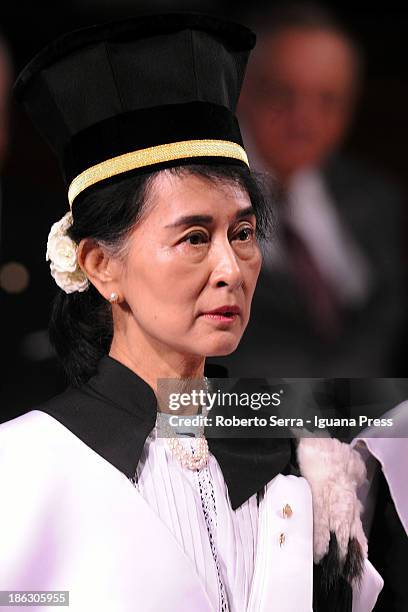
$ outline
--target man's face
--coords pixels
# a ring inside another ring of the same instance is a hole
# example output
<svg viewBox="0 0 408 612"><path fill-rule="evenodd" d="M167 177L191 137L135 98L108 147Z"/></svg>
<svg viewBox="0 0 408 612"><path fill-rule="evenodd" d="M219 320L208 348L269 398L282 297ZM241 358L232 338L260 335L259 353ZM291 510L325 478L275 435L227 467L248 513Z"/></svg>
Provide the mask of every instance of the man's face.
<svg viewBox="0 0 408 612"><path fill-rule="evenodd" d="M355 87L355 57L347 42L338 34L328 31L293 28L282 31L261 42L251 65L241 108L247 121L258 152L269 167L284 179L302 167L320 164L340 143L345 133L353 106Z"/></svg>

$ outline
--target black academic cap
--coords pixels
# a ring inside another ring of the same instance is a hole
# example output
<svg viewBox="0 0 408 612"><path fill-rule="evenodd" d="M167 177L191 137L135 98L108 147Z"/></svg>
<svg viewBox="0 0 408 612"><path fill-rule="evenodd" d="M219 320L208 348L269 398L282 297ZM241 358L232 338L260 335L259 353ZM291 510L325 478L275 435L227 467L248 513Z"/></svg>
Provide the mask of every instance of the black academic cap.
<svg viewBox="0 0 408 612"><path fill-rule="evenodd" d="M234 163L248 165L235 112L249 53L255 43L255 35L243 26L205 15L184 13L137 17L114 23L86 28L66 34L39 53L20 74L15 85L15 92L35 124L58 156L69 191L70 205L76 196L90 186L131 171L150 171L191 162L202 163Z"/></svg>

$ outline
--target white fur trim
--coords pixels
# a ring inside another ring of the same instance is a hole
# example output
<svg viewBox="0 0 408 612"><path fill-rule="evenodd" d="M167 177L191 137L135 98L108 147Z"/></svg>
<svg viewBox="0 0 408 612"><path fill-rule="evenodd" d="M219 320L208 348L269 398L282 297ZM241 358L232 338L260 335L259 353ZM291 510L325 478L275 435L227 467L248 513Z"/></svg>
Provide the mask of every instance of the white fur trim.
<svg viewBox="0 0 408 612"><path fill-rule="evenodd" d="M360 544L363 555L367 557L367 540L362 527L361 518L362 505L357 496L357 489L364 481L366 477L366 470L365 465L359 453L348 444L332 438L305 438L299 440L297 451L299 466L301 473L308 481L312 491L314 523L314 560L317 564L326 554L329 548L330 532L335 532L339 546L340 560L344 562L347 552L349 540L355 537Z"/></svg>

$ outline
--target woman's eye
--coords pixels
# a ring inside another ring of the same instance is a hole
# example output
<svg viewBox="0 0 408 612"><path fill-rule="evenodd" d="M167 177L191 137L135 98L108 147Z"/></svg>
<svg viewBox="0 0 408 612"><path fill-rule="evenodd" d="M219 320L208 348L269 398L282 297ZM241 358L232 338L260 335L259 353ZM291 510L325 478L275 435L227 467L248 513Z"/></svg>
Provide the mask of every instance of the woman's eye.
<svg viewBox="0 0 408 612"><path fill-rule="evenodd" d="M207 235L200 232L195 232L188 234L183 240L184 242L188 242L190 244L194 246L206 243L208 242L208 237Z"/></svg>
<svg viewBox="0 0 408 612"><path fill-rule="evenodd" d="M237 239L242 242L247 241L249 241L254 235L254 229L251 227L244 227L236 234L235 239Z"/></svg>

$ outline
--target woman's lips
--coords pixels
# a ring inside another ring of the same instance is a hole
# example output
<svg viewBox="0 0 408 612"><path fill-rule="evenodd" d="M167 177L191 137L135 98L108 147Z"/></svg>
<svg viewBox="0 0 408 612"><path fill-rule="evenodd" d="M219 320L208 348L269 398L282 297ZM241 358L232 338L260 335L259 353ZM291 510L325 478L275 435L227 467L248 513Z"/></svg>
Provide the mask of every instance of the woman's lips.
<svg viewBox="0 0 408 612"><path fill-rule="evenodd" d="M221 308L217 308L209 312L203 312L201 316L210 321L217 323L224 323L230 326L238 318L241 313L241 309L236 306L222 306Z"/></svg>
<svg viewBox="0 0 408 612"><path fill-rule="evenodd" d="M221 323L219 322L225 323L228 325L232 325L238 317L238 313L204 313L200 316L210 321L217 323Z"/></svg>

